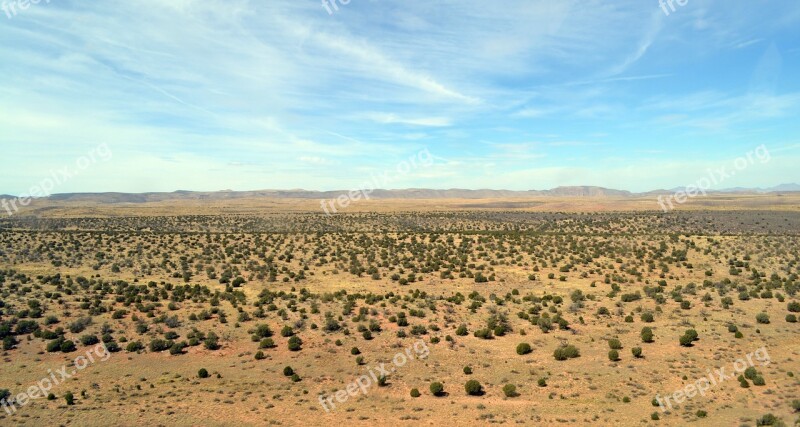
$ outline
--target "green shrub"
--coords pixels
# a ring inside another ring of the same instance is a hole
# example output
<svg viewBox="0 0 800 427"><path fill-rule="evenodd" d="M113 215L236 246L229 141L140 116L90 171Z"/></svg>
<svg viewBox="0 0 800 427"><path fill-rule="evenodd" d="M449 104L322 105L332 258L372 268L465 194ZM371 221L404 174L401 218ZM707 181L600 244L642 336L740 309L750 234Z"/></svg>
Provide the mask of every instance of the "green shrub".
<svg viewBox="0 0 800 427"><path fill-rule="evenodd" d="M71 406L75 404L74 400L74 396L72 392L66 392L64 396L65 401L68 406Z"/></svg>
<svg viewBox="0 0 800 427"><path fill-rule="evenodd" d="M763 313L759 313L756 317L757 323L762 324L769 324L770 320L768 315L769 314L761 312Z"/></svg>
<svg viewBox="0 0 800 427"><path fill-rule="evenodd" d="M288 344L288 349L291 351L301 351L302 341L297 335L294 335L289 339Z"/></svg>
<svg viewBox="0 0 800 427"><path fill-rule="evenodd" d="M771 414L767 414L756 420L756 426L772 426L779 425L778 423L780 422L778 418Z"/></svg>
<svg viewBox="0 0 800 427"><path fill-rule="evenodd" d="M471 375L473 372L472 368L468 366L465 366L463 369L463 373L467 375Z"/></svg>
<svg viewBox="0 0 800 427"><path fill-rule="evenodd" d="M81 344L85 346L87 346L94 345L99 343L99 339L94 335L83 335L80 339Z"/></svg>
<svg viewBox="0 0 800 427"><path fill-rule="evenodd" d="M467 395L476 396L481 394L482 392L482 387L480 383L476 380L470 380L465 383L465 390L467 394Z"/></svg>
<svg viewBox="0 0 800 427"><path fill-rule="evenodd" d="M546 379L542 377L538 379L537 384L540 387L546 387L547 385Z"/></svg>
<svg viewBox="0 0 800 427"><path fill-rule="evenodd" d="M209 332L204 341L204 345L206 349L211 350L216 350L220 348L220 346L218 342L219 339L217 335L213 332Z"/></svg>
<svg viewBox="0 0 800 427"><path fill-rule="evenodd" d="M649 327L644 327L641 332L641 338L644 343L651 343L653 342L653 338L654 336L651 328Z"/></svg>
<svg viewBox="0 0 800 427"><path fill-rule="evenodd" d="M173 345L173 342L160 339L154 339L149 343L149 348L151 352L159 352L167 350Z"/></svg>
<svg viewBox="0 0 800 427"><path fill-rule="evenodd" d="M289 366L286 366L283 370L283 375L288 377L289 376L293 375L295 373L293 369Z"/></svg>
<svg viewBox="0 0 800 427"><path fill-rule="evenodd" d="M636 358L641 358L642 356L642 348L640 347L634 347L631 349L632 355Z"/></svg>
<svg viewBox="0 0 800 427"><path fill-rule="evenodd" d="M608 357L610 361L614 361L615 362L619 360L619 354L617 350L610 350L608 353Z"/></svg>
<svg viewBox="0 0 800 427"><path fill-rule="evenodd" d="M421 394L417 388L413 388L410 393L411 397L416 398L420 397Z"/></svg>
<svg viewBox="0 0 800 427"><path fill-rule="evenodd" d="M617 350L622 349L622 345L620 341L618 339L614 338L615 339L609 339L608 342L609 348L613 350Z"/></svg>
<svg viewBox="0 0 800 427"><path fill-rule="evenodd" d="M487 328L483 329L480 329L475 331L473 334L475 337L483 339L492 339L493 335L491 330Z"/></svg>
<svg viewBox="0 0 800 427"><path fill-rule="evenodd" d="M209 373L208 372L205 368L202 368L198 370L198 377L202 379L208 378L209 377Z"/></svg>
<svg viewBox="0 0 800 427"><path fill-rule="evenodd" d="M140 351L145 348L144 347L144 346L141 342L137 341L133 341L128 343L126 347L126 351L132 353Z"/></svg>
<svg viewBox="0 0 800 427"><path fill-rule="evenodd" d="M518 355L525 355L531 353L532 351L530 344L526 343L521 343L516 347L516 351Z"/></svg>
<svg viewBox="0 0 800 427"><path fill-rule="evenodd" d="M443 385L439 382L434 382L430 384L429 388L432 395L436 396L440 396L444 393L444 389Z"/></svg>
<svg viewBox="0 0 800 427"><path fill-rule="evenodd" d="M561 361L573 358L576 358L580 356L579 350L575 346L571 345L565 345L558 348L554 351L554 359Z"/></svg>
<svg viewBox="0 0 800 427"><path fill-rule="evenodd" d="M64 340L66 341L63 341L60 348L61 352L66 353L68 353L76 351L76 346L74 342L69 340Z"/></svg>
<svg viewBox="0 0 800 427"><path fill-rule="evenodd" d="M512 384L506 384L503 388L503 392L505 396L511 398L511 397L515 397L519 395L516 390L516 386Z"/></svg>

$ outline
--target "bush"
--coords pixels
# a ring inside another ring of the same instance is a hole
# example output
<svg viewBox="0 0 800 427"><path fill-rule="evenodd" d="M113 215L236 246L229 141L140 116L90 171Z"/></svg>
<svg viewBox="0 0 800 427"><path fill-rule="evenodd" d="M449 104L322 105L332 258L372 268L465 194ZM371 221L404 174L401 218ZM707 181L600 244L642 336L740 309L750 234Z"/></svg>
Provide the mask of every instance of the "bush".
<svg viewBox="0 0 800 427"><path fill-rule="evenodd" d="M767 313L759 313L756 317L757 322L760 324L768 324L771 322Z"/></svg>
<svg viewBox="0 0 800 427"><path fill-rule="evenodd" d="M353 347L352 349L351 347L351 355L359 355L361 353L359 349L357 347Z"/></svg>
<svg viewBox="0 0 800 427"><path fill-rule="evenodd" d="M260 341L259 346L260 349L267 349L276 347L276 346L272 338L265 338Z"/></svg>
<svg viewBox="0 0 800 427"><path fill-rule="evenodd" d="M209 377L209 373L208 372L205 368L201 368L198 372L198 377L202 379L208 378Z"/></svg>
<svg viewBox="0 0 800 427"><path fill-rule="evenodd" d="M516 391L516 386L512 384L506 384L503 388L503 392L505 396L511 398L511 397L515 397L519 395Z"/></svg>
<svg viewBox="0 0 800 427"><path fill-rule="evenodd" d="M289 337L294 335L294 333L293 329L289 326L284 326L281 330L281 336L285 337Z"/></svg>
<svg viewBox="0 0 800 427"><path fill-rule="evenodd" d="M493 335L491 330L487 328L483 329L475 330L474 335L475 337L483 339L492 339Z"/></svg>
<svg viewBox="0 0 800 427"><path fill-rule="evenodd" d="M762 417L756 420L756 426L771 426L775 425L779 423L779 419L773 415L771 414L767 414Z"/></svg>
<svg viewBox="0 0 800 427"><path fill-rule="evenodd" d="M77 350L76 346L74 342L69 340L65 340L67 341L63 341L60 348L61 352L66 353L73 352Z"/></svg>
<svg viewBox="0 0 800 427"><path fill-rule="evenodd" d="M291 351L301 351L302 341L298 336L294 335L289 339L288 344L288 349Z"/></svg>
<svg viewBox="0 0 800 427"><path fill-rule="evenodd" d="M609 339L608 342L609 348L613 350L617 350L622 349L622 345L620 341L617 339Z"/></svg>
<svg viewBox="0 0 800 427"><path fill-rule="evenodd" d="M170 355L182 355L184 349L189 345L185 342L177 342L179 343L174 343L169 349L169 351Z"/></svg>
<svg viewBox="0 0 800 427"><path fill-rule="evenodd" d="M554 359L561 361L573 358L576 358L580 356L579 351L575 346L571 345L566 345L560 347L554 351Z"/></svg>
<svg viewBox="0 0 800 427"><path fill-rule="evenodd" d="M547 385L546 379L544 378L539 378L537 382L537 385L540 387L546 387Z"/></svg>
<svg viewBox="0 0 800 427"><path fill-rule="evenodd" d="M788 308L787 306L788 311L795 313L800 313L800 302L796 302L796 301L788 304Z"/></svg>
<svg viewBox="0 0 800 427"><path fill-rule="evenodd" d="M54 340L49 342L46 347L46 351L49 352L57 352L61 350L61 346L63 342L63 338L58 338Z"/></svg>
<svg viewBox="0 0 800 427"><path fill-rule="evenodd" d="M466 375L471 375L473 372L472 368L468 366L465 366L463 369L463 373Z"/></svg>
<svg viewBox="0 0 800 427"><path fill-rule="evenodd" d="M461 324L456 330L456 335L461 336L466 336L468 333L467 327L465 324Z"/></svg>
<svg viewBox="0 0 800 427"><path fill-rule="evenodd" d="M11 350L19 343L17 339L13 336L6 336L3 340L3 350L6 351Z"/></svg>
<svg viewBox="0 0 800 427"><path fill-rule="evenodd" d="M387 377L384 375L382 375L378 377L378 381L377 383L379 387L385 387L387 384Z"/></svg>
<svg viewBox="0 0 800 427"><path fill-rule="evenodd" d="M476 396L481 394L482 392L482 387L480 383L476 380L470 380L465 383L465 390L467 394L467 395Z"/></svg>
<svg viewBox="0 0 800 427"><path fill-rule="evenodd" d="M435 396L440 396L444 393L444 389L443 385L439 382L434 382L430 384L429 388L431 393Z"/></svg>
<svg viewBox="0 0 800 427"><path fill-rule="evenodd" d="M411 397L416 398L420 397L421 394L417 388L413 388L410 393Z"/></svg>
<svg viewBox="0 0 800 427"><path fill-rule="evenodd" d="M67 392L64 396L65 401L68 406L71 406L75 404L74 400L74 396L72 392Z"/></svg>
<svg viewBox="0 0 800 427"><path fill-rule="evenodd" d="M283 375L288 377L289 376L293 375L295 373L293 369L289 366L286 366L283 370Z"/></svg>
<svg viewBox="0 0 800 427"><path fill-rule="evenodd" d="M641 320L646 323L650 323L654 322L654 316L652 312L646 312L641 315Z"/></svg>
<svg viewBox="0 0 800 427"><path fill-rule="evenodd" d="M790 323L796 323L797 321L797 317L793 314L787 314L785 318L786 321Z"/></svg>
<svg viewBox="0 0 800 427"><path fill-rule="evenodd" d="M220 346L218 342L218 336L213 332L209 332L209 333L204 341L204 345L206 349L211 350L216 350L220 348Z"/></svg>
<svg viewBox="0 0 800 427"><path fill-rule="evenodd" d="M615 362L619 360L619 354L617 350L611 350L608 352L608 356L609 360Z"/></svg>
<svg viewBox="0 0 800 427"><path fill-rule="evenodd" d="M651 328L649 327L644 327L641 332L641 338L644 343L652 343L654 340L654 336Z"/></svg>
<svg viewBox="0 0 800 427"><path fill-rule="evenodd" d="M126 347L126 351L132 353L137 352L143 349L144 349L144 347L142 343L138 341L131 341Z"/></svg>
<svg viewBox="0 0 800 427"><path fill-rule="evenodd" d="M642 348L640 347L635 347L631 349L632 355L636 358L641 358L642 356Z"/></svg>
<svg viewBox="0 0 800 427"><path fill-rule="evenodd" d="M679 340L680 345L686 347L691 347L693 342L698 340L698 335L696 331L692 329L685 331L685 334L680 337Z"/></svg>
<svg viewBox="0 0 800 427"><path fill-rule="evenodd" d="M266 358L266 356L263 351L260 350L255 353L255 360L262 360Z"/></svg>
<svg viewBox="0 0 800 427"><path fill-rule="evenodd" d="M154 339L149 343L149 348L151 352L159 352L168 350L175 343L161 339Z"/></svg>
<svg viewBox="0 0 800 427"><path fill-rule="evenodd" d="M253 341L257 341L264 338L272 337L273 333L269 326L265 324L262 324L257 326L254 332Z"/></svg>
<svg viewBox="0 0 800 427"><path fill-rule="evenodd" d="M532 352L532 350L531 346L527 343L520 343L516 348L516 353L519 355L524 355L528 354Z"/></svg>
<svg viewBox="0 0 800 427"><path fill-rule="evenodd" d="M99 339L94 335L83 335L80 339L81 344L85 346L87 346L94 345L99 343Z"/></svg>

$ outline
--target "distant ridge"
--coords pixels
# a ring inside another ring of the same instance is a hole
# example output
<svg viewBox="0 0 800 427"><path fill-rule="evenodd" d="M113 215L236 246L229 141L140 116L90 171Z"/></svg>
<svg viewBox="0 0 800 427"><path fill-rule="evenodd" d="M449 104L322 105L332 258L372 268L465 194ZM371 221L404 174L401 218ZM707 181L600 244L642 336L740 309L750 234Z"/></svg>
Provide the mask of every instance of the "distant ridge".
<svg viewBox="0 0 800 427"><path fill-rule="evenodd" d="M378 188L369 194L370 199L485 199L551 197L596 198L610 197L615 198L647 197L670 194L684 189L659 190L637 193L594 186L563 186L548 190L531 190L523 191L480 189L424 189L418 188L387 190ZM170 192L127 193L115 192L93 193L74 193L54 194L45 199L52 201L67 201L117 204L122 203L142 203L175 200L204 200L209 201L254 198L298 199L333 199L349 192L348 190L326 191L313 191L300 189L284 190L233 191L198 192L182 190ZM712 193L749 193L756 194L790 192L800 192L800 184L789 183L767 188L734 188L707 192ZM0 198L13 198L16 196L0 196Z"/></svg>

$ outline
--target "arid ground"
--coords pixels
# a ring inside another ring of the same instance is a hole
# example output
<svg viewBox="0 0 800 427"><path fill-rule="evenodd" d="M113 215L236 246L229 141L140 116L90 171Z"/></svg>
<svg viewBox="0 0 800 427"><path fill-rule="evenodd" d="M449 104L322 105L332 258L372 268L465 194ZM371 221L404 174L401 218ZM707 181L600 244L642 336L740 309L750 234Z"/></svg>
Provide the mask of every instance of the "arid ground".
<svg viewBox="0 0 800 427"><path fill-rule="evenodd" d="M206 425L655 425L740 426L798 424L800 404L800 196L717 196L695 201L666 214L651 199L553 198L538 200L371 200L329 217L320 211L318 200L247 200L104 204L57 202L34 205L0 221L0 336L3 340L0 391L7 403L0 412L0 425Z"/></svg>

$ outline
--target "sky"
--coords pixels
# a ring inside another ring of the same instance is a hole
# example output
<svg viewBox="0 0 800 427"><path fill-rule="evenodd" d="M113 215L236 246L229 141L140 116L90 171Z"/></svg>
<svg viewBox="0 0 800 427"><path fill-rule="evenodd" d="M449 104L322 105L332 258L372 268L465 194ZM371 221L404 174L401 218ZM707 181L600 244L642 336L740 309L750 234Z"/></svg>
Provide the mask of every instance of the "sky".
<svg viewBox="0 0 800 427"><path fill-rule="evenodd" d="M714 180L712 188L767 187L800 180L800 6L796 0L689 0L684 4L654 0L509 0L503 1L351 0L347 3L316 0L105 0L101 2L0 0L0 194L21 195L48 181L46 193L252 190L275 189L335 190L357 188L377 180L380 188L550 189L558 186L593 185L638 192L693 184L723 167L737 172Z"/></svg>

